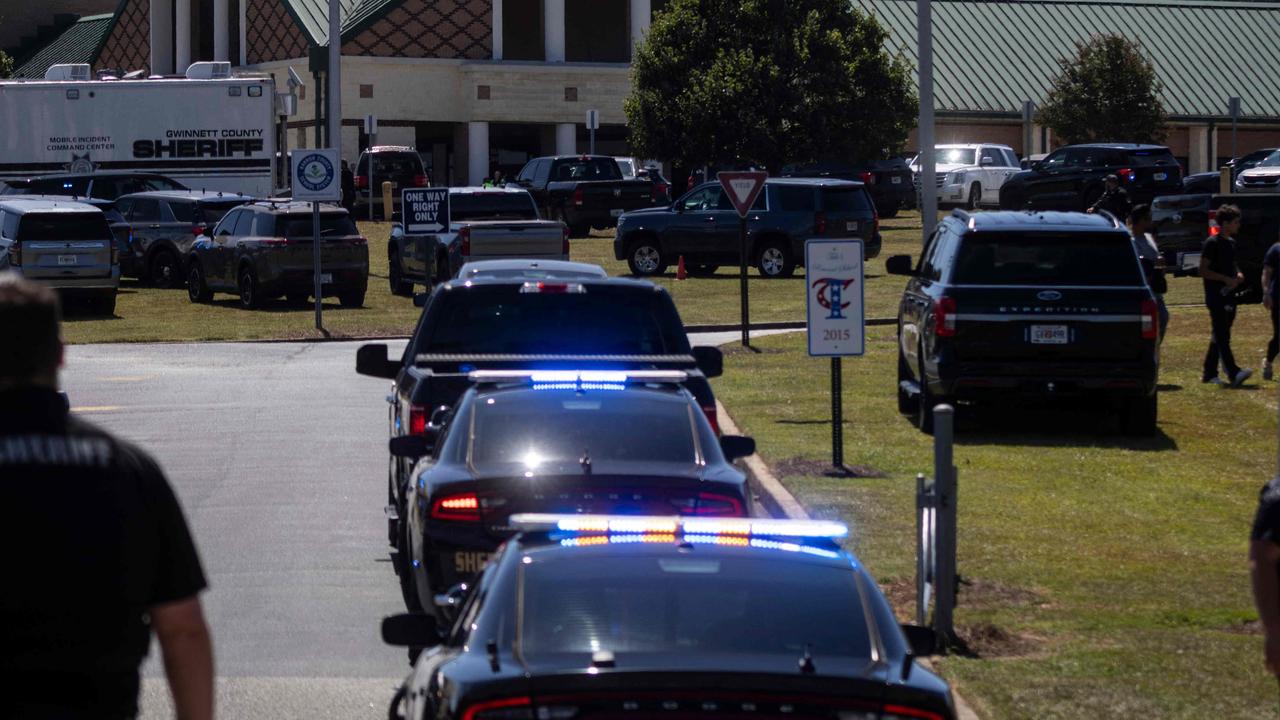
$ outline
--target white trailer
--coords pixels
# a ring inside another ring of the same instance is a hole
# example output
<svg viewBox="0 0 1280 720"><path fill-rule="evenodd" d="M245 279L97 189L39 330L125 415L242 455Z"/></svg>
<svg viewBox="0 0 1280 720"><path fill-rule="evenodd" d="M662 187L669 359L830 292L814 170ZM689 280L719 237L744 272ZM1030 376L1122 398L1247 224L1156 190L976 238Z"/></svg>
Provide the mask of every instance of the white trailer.
<svg viewBox="0 0 1280 720"><path fill-rule="evenodd" d="M55 173L118 170L161 173L191 188L242 193L265 198L281 187L276 158L280 123L279 109L287 103L277 101L273 79L268 75L233 76L227 63L197 63L182 77L158 77L131 79L89 79L88 66L53 66L42 81L0 81L0 179L26 178Z"/></svg>

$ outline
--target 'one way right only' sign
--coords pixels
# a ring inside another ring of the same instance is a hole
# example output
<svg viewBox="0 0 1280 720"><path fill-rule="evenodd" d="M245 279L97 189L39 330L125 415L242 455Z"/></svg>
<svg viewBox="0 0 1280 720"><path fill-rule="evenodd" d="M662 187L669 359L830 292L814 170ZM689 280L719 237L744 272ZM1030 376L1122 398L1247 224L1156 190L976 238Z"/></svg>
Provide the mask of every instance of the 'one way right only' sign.
<svg viewBox="0 0 1280 720"><path fill-rule="evenodd" d="M415 234L445 232L450 224L449 190L446 186L439 188L415 188L402 190L402 215L405 234L410 235Z"/></svg>

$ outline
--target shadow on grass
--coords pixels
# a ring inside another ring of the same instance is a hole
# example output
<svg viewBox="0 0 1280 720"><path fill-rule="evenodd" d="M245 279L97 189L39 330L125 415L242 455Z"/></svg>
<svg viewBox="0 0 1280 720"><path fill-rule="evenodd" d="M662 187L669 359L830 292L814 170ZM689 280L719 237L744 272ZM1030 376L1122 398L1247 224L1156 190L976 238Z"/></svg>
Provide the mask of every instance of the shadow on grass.
<svg viewBox="0 0 1280 720"><path fill-rule="evenodd" d="M242 309L238 300L234 298L219 299L215 298L206 304L215 307L224 308L246 312L289 313L314 313L314 300L309 299L306 304L292 303L285 299L277 300L267 300L253 310ZM331 302L326 298L321 305L323 312L339 311L344 312L355 312L369 310L368 306L358 307L343 307L336 300Z"/></svg>
<svg viewBox="0 0 1280 720"><path fill-rule="evenodd" d="M1153 436L1131 436L1123 434L1117 413L1100 411L1095 407L1080 406L1063 402L1050 405L1029 406L1012 404L1000 406L962 405L958 407L956 441L957 445L990 445L1014 447L1085 447L1126 449L1141 452L1165 452L1178 450L1177 441L1158 427Z"/></svg>

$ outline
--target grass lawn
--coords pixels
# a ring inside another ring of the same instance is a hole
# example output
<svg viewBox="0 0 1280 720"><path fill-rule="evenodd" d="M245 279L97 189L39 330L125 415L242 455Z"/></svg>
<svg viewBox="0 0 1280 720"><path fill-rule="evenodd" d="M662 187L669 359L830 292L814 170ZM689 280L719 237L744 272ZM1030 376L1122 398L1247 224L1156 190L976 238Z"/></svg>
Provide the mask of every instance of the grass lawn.
<svg viewBox="0 0 1280 720"><path fill-rule="evenodd" d="M1263 673L1261 639L1249 593L1246 563L1248 531L1259 488L1276 470L1276 385L1256 379L1241 391L1200 384L1199 369L1209 328L1203 308L1175 308L1163 354L1160 434L1140 441L1119 437L1112 420L1074 407L962 409L956 459L959 470L959 571L964 579L956 620L972 652L943 658L940 668L985 718L1277 718L1277 683ZM836 478L822 475L830 460L829 362L807 357L802 333L758 339L759 355L730 346L716 391L744 432L756 437L761 453L803 504L819 516L845 519L852 524L851 546L879 579L905 618L914 608L914 474L932 470L931 441L896 411L894 327L870 327L866 357L845 360L846 463L880 471L882 477ZM1270 330L1263 309L1251 305L1240 314L1234 347L1241 363L1257 368Z"/></svg>

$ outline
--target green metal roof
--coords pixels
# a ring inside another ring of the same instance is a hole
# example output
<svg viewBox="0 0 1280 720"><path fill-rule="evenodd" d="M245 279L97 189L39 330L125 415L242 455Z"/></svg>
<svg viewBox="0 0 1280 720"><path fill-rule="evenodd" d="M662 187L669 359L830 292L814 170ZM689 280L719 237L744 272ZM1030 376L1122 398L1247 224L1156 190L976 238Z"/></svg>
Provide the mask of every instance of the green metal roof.
<svg viewBox="0 0 1280 720"><path fill-rule="evenodd" d="M82 17L71 25L59 36L24 62L13 74L13 78L30 79L43 78L47 69L54 64L69 63L93 63L96 59L103 43L112 25L113 13Z"/></svg>
<svg viewBox="0 0 1280 720"><path fill-rule="evenodd" d="M1280 54L1276 51L1280 30L1280 2L1253 0L1131 0L1124 2L1087 2L1047 0L935 0L932 4L934 51L934 89L937 112L945 114L991 114L1020 116L1024 100L1042 101L1059 69L1058 60L1075 55L1075 42L1106 33L1120 33L1142 45L1164 85L1163 99L1166 111L1174 119L1226 118L1227 96L1240 95L1244 118L1280 119ZM889 32L888 47L917 64L916 0L854 0L857 6L877 16ZM1219 44L1220 28L1226 28L1230 41Z"/></svg>
<svg viewBox="0 0 1280 720"><path fill-rule="evenodd" d="M285 0L287 6L300 23L314 45L322 46L327 44L328 34L328 14L329 0ZM345 40L354 35L353 29L375 20L392 7L400 4L404 0L340 0L342 17L342 34Z"/></svg>

